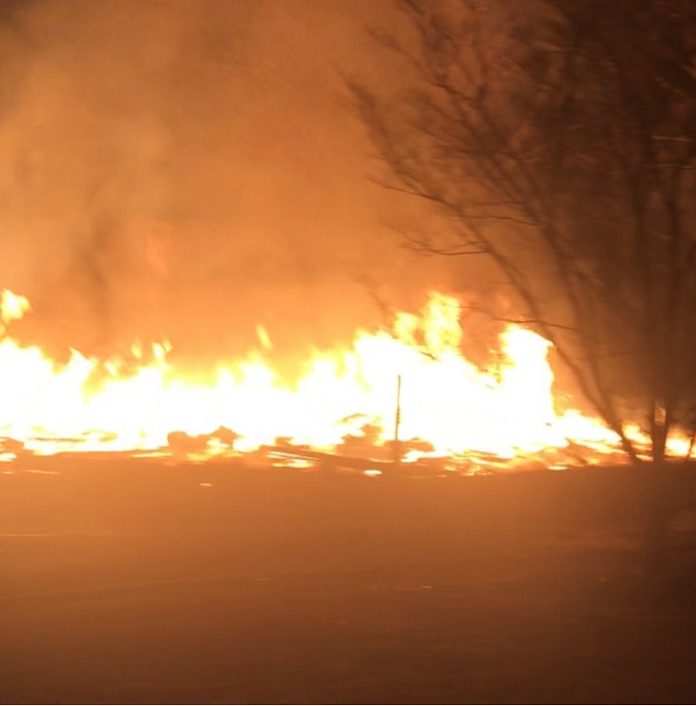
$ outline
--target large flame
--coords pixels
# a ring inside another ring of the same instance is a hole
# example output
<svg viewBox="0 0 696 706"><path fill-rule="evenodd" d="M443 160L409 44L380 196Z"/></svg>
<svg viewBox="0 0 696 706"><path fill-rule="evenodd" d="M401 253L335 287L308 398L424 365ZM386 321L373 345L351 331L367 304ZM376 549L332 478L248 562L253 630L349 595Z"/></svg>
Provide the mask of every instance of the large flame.
<svg viewBox="0 0 696 706"><path fill-rule="evenodd" d="M407 460L428 454L460 459L480 457L506 459L526 458L551 451L565 453L566 463L579 448L586 463L618 450L617 437L596 419L572 409L559 412L554 405L552 372L547 356L551 344L537 333L509 324L500 337L500 353L493 368L481 369L461 354L460 306L457 299L434 292L420 314L399 313L390 330L358 331L349 346L310 353L297 380L284 381L271 361L271 335L260 326L257 332L261 347L243 358L220 365L210 380L196 379L177 370L168 362L171 346L168 342L132 346L130 356L98 361L73 350L67 364L58 365L39 348L19 345L6 329L30 309L27 299L5 290L1 300L2 326L0 344L0 436L29 452L45 455L61 451L148 451L176 448L176 441L198 437L206 455L247 452L283 439L288 443L332 452L348 438L369 440L373 450L388 449L395 432L397 378L401 387L399 436ZM428 443L408 444L415 439Z"/></svg>

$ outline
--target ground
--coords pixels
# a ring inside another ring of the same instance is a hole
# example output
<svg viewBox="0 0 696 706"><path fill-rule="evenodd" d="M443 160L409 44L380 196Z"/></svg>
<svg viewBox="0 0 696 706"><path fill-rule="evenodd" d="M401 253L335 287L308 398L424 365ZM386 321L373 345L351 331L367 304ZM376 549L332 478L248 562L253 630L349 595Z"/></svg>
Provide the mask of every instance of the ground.
<svg viewBox="0 0 696 706"><path fill-rule="evenodd" d="M110 462L62 460L48 465L55 475L22 472L0 475L0 703L692 703L696 692L693 646L696 635L696 539L690 514L683 512L674 525L669 565L659 577L646 575L640 545L640 495L628 469L537 473L491 478L379 478L218 466L180 467L115 460Z"/></svg>

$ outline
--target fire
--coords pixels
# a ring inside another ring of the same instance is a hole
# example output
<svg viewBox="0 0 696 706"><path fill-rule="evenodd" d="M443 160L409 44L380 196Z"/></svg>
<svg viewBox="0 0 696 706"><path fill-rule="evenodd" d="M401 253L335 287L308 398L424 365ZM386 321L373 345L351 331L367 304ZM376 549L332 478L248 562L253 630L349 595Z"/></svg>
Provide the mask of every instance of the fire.
<svg viewBox="0 0 696 706"><path fill-rule="evenodd" d="M72 350L68 363L59 365L36 346L20 346L6 329L31 309L28 300L5 289L1 302L3 326L0 348L0 435L25 451L42 455L65 451L172 451L192 445L205 456L249 452L282 440L327 452L346 447L346 441L369 443L374 453L387 455L395 430L397 375L401 381L399 436L406 461L427 455L470 460L478 457L511 460L552 452L567 455L580 449L586 462L617 451L617 438L598 420L574 410L557 411L553 395L553 373L548 361L549 342L534 332L511 324L502 332L496 364L483 370L461 354L460 304L455 298L433 292L420 314L398 313L390 330L358 331L350 345L309 353L298 380L284 380L272 363L272 335L261 326L256 329L260 347L242 358L219 365L213 376L204 380L178 370L169 362L172 346L167 342L133 345L129 356L98 360Z"/></svg>
<svg viewBox="0 0 696 706"><path fill-rule="evenodd" d="M12 321L21 319L24 315L31 308L27 298L16 294L8 290L3 290L0 302L0 317L5 324L9 323ZM2 329L4 333L4 327Z"/></svg>

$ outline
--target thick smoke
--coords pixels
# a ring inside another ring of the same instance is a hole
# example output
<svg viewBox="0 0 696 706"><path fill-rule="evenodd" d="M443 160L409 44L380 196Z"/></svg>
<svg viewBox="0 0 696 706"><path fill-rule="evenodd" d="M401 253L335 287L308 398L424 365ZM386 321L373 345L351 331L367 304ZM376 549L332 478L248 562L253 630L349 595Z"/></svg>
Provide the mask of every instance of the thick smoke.
<svg viewBox="0 0 696 706"><path fill-rule="evenodd" d="M280 348L308 343L324 344L348 334L358 324L373 325L384 315L374 300L405 307L417 304L424 289L442 278L440 263L424 261L402 250L385 223L407 219L411 203L405 205L368 179L374 168L362 128L346 102L341 76L375 69L367 63L371 47L365 24L381 20L368 1L266 0L203 2L196 0L24 0L2 5L2 111L0 115L1 283L29 295L36 311L22 326L20 336L62 349L72 346L92 352L110 351L137 336L145 339L168 336L182 355L230 354L254 343L256 323L264 324Z"/></svg>

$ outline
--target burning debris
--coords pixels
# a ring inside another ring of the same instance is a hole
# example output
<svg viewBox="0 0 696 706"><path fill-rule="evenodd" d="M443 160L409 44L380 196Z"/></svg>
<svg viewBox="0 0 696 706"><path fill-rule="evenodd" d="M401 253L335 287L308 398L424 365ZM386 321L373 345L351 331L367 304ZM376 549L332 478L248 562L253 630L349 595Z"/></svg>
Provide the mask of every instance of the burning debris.
<svg viewBox="0 0 696 706"><path fill-rule="evenodd" d="M253 452L276 464L292 463L342 466L381 470L416 463L425 468L473 473L489 468L514 468L539 463L554 467L594 463L622 456L616 437L601 422L574 409L557 410L553 394L553 374L546 355L551 344L536 333L512 324L503 331L495 364L485 370L463 357L459 302L434 292L420 314L398 313L390 330L358 331L349 345L310 354L297 380L282 380L267 349L218 366L213 381L196 380L168 363L169 343L137 346L130 359L116 358L100 361L73 351L68 363L59 366L39 348L19 345L5 329L0 344L0 382L3 392L0 410L1 458L6 461L23 454L49 455L61 452L112 452L147 453L199 460L215 457L236 457ZM30 309L28 300L5 290L1 301L5 328ZM395 379L401 380L397 399Z"/></svg>
<svg viewBox="0 0 696 706"><path fill-rule="evenodd" d="M167 436L167 447L173 456L187 458L193 455L206 457L212 453L217 452L221 455L234 451L235 441L239 438L237 434L231 430L224 427L221 427L209 434L190 435L180 431L171 431Z"/></svg>

